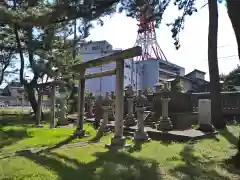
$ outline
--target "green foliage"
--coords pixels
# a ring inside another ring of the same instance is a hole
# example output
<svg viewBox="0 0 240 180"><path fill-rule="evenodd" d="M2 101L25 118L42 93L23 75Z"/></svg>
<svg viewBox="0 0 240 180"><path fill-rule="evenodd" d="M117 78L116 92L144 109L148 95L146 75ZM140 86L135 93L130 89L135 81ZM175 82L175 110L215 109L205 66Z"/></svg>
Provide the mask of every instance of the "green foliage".
<svg viewBox="0 0 240 180"><path fill-rule="evenodd" d="M182 12L182 15L176 18L173 23L169 23L168 26L171 27L172 37L174 40L175 41L174 44L177 50L178 49L180 48L179 34L184 28L184 23L186 19L187 16L191 16L193 13L197 12L195 5L196 0L174 0L174 5L178 7L178 10Z"/></svg>
<svg viewBox="0 0 240 180"><path fill-rule="evenodd" d="M237 90L233 87L236 86L240 86L240 66L238 66L238 67L231 71L229 74L225 75L221 75L221 79L223 82L223 90L229 91L233 91Z"/></svg>
<svg viewBox="0 0 240 180"><path fill-rule="evenodd" d="M181 84L181 81L179 77L175 77L177 78L171 82L171 91L176 92L182 92L183 88Z"/></svg>
<svg viewBox="0 0 240 180"><path fill-rule="evenodd" d="M137 18L138 18L139 12L142 6L146 4L147 1L139 0L120 0L120 5L118 11L119 12L125 12L128 17ZM163 14L167 8L171 0L154 0L151 5L149 2L149 4L152 8L153 6L153 14L156 20L156 27L160 27L159 26L161 23L162 18Z"/></svg>

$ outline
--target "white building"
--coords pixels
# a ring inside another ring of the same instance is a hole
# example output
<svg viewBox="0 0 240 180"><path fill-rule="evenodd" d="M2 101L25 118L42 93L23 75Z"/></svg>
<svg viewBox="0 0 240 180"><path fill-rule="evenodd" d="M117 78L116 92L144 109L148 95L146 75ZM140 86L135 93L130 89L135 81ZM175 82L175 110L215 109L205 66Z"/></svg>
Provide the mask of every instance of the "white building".
<svg viewBox="0 0 240 180"><path fill-rule="evenodd" d="M111 44L110 44L106 41L94 41L92 42L80 43L77 48L78 56L82 57L83 61L84 62L102 57L106 56L121 50L122 49L114 50ZM95 94L104 94L109 91L115 90L115 75L111 76L109 76L100 78L90 79L86 81L86 88L88 89ZM88 69L86 73L95 73L113 69L115 68L115 62L110 64L106 64L100 67L96 67ZM124 85L126 86L132 83L131 75L131 67L130 69L125 66L124 73ZM127 64L133 60L131 59L127 60L125 60L125 64Z"/></svg>
<svg viewBox="0 0 240 180"><path fill-rule="evenodd" d="M133 61L133 59L125 60L124 77L124 85L126 86L130 84L134 87L135 90L139 89L143 89L152 88L155 84L161 80L165 80L172 77L177 75L184 76L185 74L185 68L169 62L159 59L151 59L143 61ZM106 41L94 41L92 42L87 42L78 44L77 50L78 56L82 57L84 62L102 57L114 53L120 50L114 50L111 44ZM115 76L109 76L105 77L87 80L86 83L86 88L95 94L99 94L100 92L103 94L108 91L115 90ZM115 62L110 64L106 64L101 67L97 67L93 68L87 70L87 73L96 73L116 68L115 67Z"/></svg>

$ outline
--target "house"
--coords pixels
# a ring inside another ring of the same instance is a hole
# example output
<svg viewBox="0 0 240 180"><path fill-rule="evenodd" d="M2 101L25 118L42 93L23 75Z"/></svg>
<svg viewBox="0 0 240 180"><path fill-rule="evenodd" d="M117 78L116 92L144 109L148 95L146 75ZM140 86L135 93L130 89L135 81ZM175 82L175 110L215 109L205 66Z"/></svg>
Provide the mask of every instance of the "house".
<svg viewBox="0 0 240 180"><path fill-rule="evenodd" d="M9 84L2 90L2 95L4 96L8 96L17 97L21 96L22 85L20 83L16 82L13 82Z"/></svg>
<svg viewBox="0 0 240 180"><path fill-rule="evenodd" d="M193 71L189 73L182 77L181 78L181 83L185 92L208 92L209 90L209 82L205 80L205 76L206 72L201 71L197 69L194 69Z"/></svg>

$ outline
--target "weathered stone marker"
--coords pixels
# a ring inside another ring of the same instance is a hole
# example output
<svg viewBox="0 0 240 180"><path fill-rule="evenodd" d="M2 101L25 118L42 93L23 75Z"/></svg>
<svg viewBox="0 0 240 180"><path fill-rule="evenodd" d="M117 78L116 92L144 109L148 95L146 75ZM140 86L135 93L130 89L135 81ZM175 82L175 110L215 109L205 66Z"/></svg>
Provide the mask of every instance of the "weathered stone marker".
<svg viewBox="0 0 240 180"><path fill-rule="evenodd" d="M136 121L135 117L133 113L134 99L134 92L132 87L131 85L127 87L126 94L128 103L127 102L128 107L128 111L126 112L128 112L125 120L125 126L132 126L136 125Z"/></svg>
<svg viewBox="0 0 240 180"><path fill-rule="evenodd" d="M198 102L198 120L199 126L200 124L199 130L201 130L205 132L214 132L215 130L212 124L211 119L211 100L207 99L199 99Z"/></svg>
<svg viewBox="0 0 240 180"><path fill-rule="evenodd" d="M90 93L87 99L87 106L88 106L87 110L88 110L87 114L87 118L92 118L94 116L93 113L94 99L93 93Z"/></svg>
<svg viewBox="0 0 240 180"><path fill-rule="evenodd" d="M102 109L103 105L103 96L101 95L99 95L96 100L95 111L95 122L94 124L96 129L100 126L100 122L103 117L103 107Z"/></svg>
<svg viewBox="0 0 240 180"><path fill-rule="evenodd" d="M103 109L103 120L98 131L96 135L96 140L100 139L103 135L107 127L108 122L109 114L112 110L111 106L104 106L102 107Z"/></svg>
<svg viewBox="0 0 240 180"><path fill-rule="evenodd" d="M137 130L134 135L134 140L137 141L149 141L150 139L148 135L144 130L145 123L144 122L144 112L146 108L144 107L136 107L137 115L138 122L137 123Z"/></svg>

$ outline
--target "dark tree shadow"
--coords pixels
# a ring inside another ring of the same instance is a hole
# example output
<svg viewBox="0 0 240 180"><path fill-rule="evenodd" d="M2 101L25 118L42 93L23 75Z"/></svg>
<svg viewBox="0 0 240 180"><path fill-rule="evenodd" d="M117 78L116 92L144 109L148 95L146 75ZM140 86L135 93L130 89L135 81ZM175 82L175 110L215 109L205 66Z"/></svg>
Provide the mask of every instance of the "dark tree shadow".
<svg viewBox="0 0 240 180"><path fill-rule="evenodd" d="M20 129L12 130L14 129L7 130L3 130L1 127L0 130L0 149L5 148L3 147L11 145L25 138L28 138L33 137L28 134L26 129Z"/></svg>
<svg viewBox="0 0 240 180"><path fill-rule="evenodd" d="M131 145L128 149L128 151L129 153L138 152L142 150L142 145L145 143L143 142L135 142L132 147Z"/></svg>
<svg viewBox="0 0 240 180"><path fill-rule="evenodd" d="M236 147L238 143L238 138L231 133L226 127L224 130L220 130L219 133L231 144Z"/></svg>
<svg viewBox="0 0 240 180"><path fill-rule="evenodd" d="M48 152L52 151L53 150L61 147L70 143L75 139L76 139L75 136L69 136L69 137L60 142L56 144L41 151L39 151L39 153Z"/></svg>
<svg viewBox="0 0 240 180"><path fill-rule="evenodd" d="M76 160L63 155L58 154L53 152L45 154L34 154L29 151L25 151L20 153L19 155L29 159L38 164L45 167L49 168L57 173L60 180L96 180L147 180L145 179L154 180L162 180L161 174L158 163L152 160L148 160L138 159L126 153L122 152L109 151L107 152L93 154L96 156L96 160L88 163L82 163Z"/></svg>
<svg viewBox="0 0 240 180"><path fill-rule="evenodd" d="M230 178L223 176L216 171L210 168L211 164L216 164L217 162L207 157L205 157L205 161L201 158L193 154L194 150L194 148L193 150L194 144L187 144L184 148L180 154L184 163L184 164L176 166L176 167L170 170L170 174L180 180L188 180L186 179L193 180L201 180L199 179L208 180L230 180Z"/></svg>
<svg viewBox="0 0 240 180"><path fill-rule="evenodd" d="M25 116L21 115L5 115L1 116L2 119L0 121L0 127L9 126L16 126L27 127L31 127L35 122L35 120L29 115L30 116L24 115Z"/></svg>

